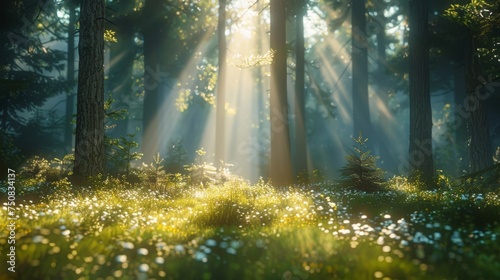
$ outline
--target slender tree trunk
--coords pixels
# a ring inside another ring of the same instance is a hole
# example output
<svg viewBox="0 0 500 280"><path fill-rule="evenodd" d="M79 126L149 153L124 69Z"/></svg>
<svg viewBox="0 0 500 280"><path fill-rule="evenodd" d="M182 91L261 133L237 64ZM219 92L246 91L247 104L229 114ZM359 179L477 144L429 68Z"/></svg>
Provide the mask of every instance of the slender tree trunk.
<svg viewBox="0 0 500 280"><path fill-rule="evenodd" d="M352 64L353 118L353 125L354 127L353 134L356 138L361 131L365 138L371 138L371 126L369 102L368 89L368 39L365 31L366 27L366 1L364 0L352 1Z"/></svg>
<svg viewBox="0 0 500 280"><path fill-rule="evenodd" d="M469 149L470 171L475 172L490 167L493 163L489 126L486 109L484 102L484 94L482 86L479 82L481 75L481 68L479 62L479 58L476 53L476 42L471 30L468 30L465 46L465 62L467 74L466 80L467 86L467 96L464 103L469 116L468 128L469 134Z"/></svg>
<svg viewBox="0 0 500 280"><path fill-rule="evenodd" d="M269 88L269 80L266 76L265 73L270 71L268 66L264 66L260 67L256 67L254 72L257 98L257 107L262 109L261 112L259 108L258 117L259 121L266 115L264 110ZM257 14L255 25L258 26L257 41L257 53L262 54L264 50L268 48L269 44L265 39L267 36L268 29L266 26L264 17L261 12L265 4L259 1L255 7ZM263 157L261 152L263 152L270 148L265 143L265 141L257 140L257 151L259 151L258 161L259 173L262 177L269 177L269 158ZM266 135L266 129L263 125L259 125L257 131L257 135Z"/></svg>
<svg viewBox="0 0 500 280"><path fill-rule="evenodd" d="M457 176L463 175L463 171L469 171L469 157L467 151L468 136L467 127L468 116L466 112L463 107L464 100L466 100L466 77L465 66L461 66L455 70L455 78L454 85L455 89L454 102L455 103L454 110L454 123L453 130L454 128L455 149L457 156L458 163L457 164L458 170L455 170Z"/></svg>
<svg viewBox="0 0 500 280"><path fill-rule="evenodd" d="M142 29L144 41L143 47L144 55L144 79L145 93L143 107L143 133L142 144L143 160L150 161L159 150L159 115L160 102L161 76L162 57L160 54L161 51L167 51L162 49L164 39L166 35L165 27L159 11L163 10L163 0L146 0L143 13L143 21L145 24Z"/></svg>
<svg viewBox="0 0 500 280"><path fill-rule="evenodd" d="M386 109L384 110L379 110L378 114L379 118L377 131L380 133L374 133L372 139L376 140L374 144L372 141L372 146L378 147L378 153L384 162L383 166L386 170L391 169L397 170L396 156L396 152L393 147L389 144L396 139L390 139L389 134L395 126L394 119L384 111L389 111L389 85L387 82L387 57L385 51L387 47L387 36L385 32L385 22L379 26L380 30L377 34L377 72L375 76L378 84L378 95ZM377 15L381 15L384 11L385 5L378 3Z"/></svg>
<svg viewBox="0 0 500 280"><path fill-rule="evenodd" d="M225 159L225 97L226 93L225 89L226 81L226 38L225 34L226 22L226 0L219 0L219 4L218 33L217 31L218 39L218 59L219 63L217 87L216 104L216 146L215 153L216 165L220 166Z"/></svg>
<svg viewBox="0 0 500 280"><path fill-rule="evenodd" d="M307 182L308 171L307 160L307 135L305 125L305 57L304 34L304 29L303 20L306 9L306 4L304 0L297 0L296 15L296 68L295 75L296 73L295 90L295 117L296 125L295 123L296 166L297 175L303 175Z"/></svg>
<svg viewBox="0 0 500 280"><path fill-rule="evenodd" d="M75 4L73 1L69 1L68 4L69 12L68 35L68 51L67 78L67 82L70 88L71 88L67 94L66 99L65 131L65 136L64 140L66 152L70 152L73 146L73 128L72 121L74 105L74 91L73 93L74 86L75 64L75 25L76 21Z"/></svg>
<svg viewBox="0 0 500 280"><path fill-rule="evenodd" d="M428 29L428 0L411 0L409 8L409 22L410 26L409 45L409 62L410 66L409 73L410 95L410 142L409 149L410 171L410 178L416 178L420 176L430 189L432 185L434 174L434 169L432 149L432 116L430 95L429 74L429 52Z"/></svg>
<svg viewBox="0 0 500 280"><path fill-rule="evenodd" d="M78 89L77 98L77 120L76 129L74 174L77 182L83 182L90 176L94 176L104 171L104 56L104 46L105 0L82 0L81 5L80 25Z"/></svg>
<svg viewBox="0 0 500 280"><path fill-rule="evenodd" d="M136 54L135 33L134 23L129 15L133 12L134 1L128 0L119 2L119 6L120 10L124 11L125 15L120 15L113 19L116 26L116 34L117 42L111 44L110 49L110 60L108 84L111 92L112 97L116 100L115 106L121 109L128 109L130 105L126 102L132 99L133 95L132 91L133 83L133 67ZM128 119L128 115L125 119L116 121L116 126L110 133L114 138L127 135Z"/></svg>
<svg viewBox="0 0 500 280"><path fill-rule="evenodd" d="M293 177L291 159L288 114L287 93L287 81L286 66L287 62L286 37L286 0L271 0L270 4L271 26L270 47L275 52L271 66L270 106L271 144L270 176L273 184L277 186L283 186L293 183Z"/></svg>

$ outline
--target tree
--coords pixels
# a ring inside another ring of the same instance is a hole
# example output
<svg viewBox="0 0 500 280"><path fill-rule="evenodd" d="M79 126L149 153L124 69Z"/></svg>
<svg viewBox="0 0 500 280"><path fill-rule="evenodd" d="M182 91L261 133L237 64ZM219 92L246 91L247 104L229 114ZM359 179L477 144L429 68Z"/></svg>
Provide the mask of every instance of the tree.
<svg viewBox="0 0 500 280"><path fill-rule="evenodd" d="M381 102L377 105L374 109L378 115L378 123L371 128L379 133L373 133L371 139L375 140L372 145L374 151L383 158L383 168L389 171L393 171L397 170L397 157L398 151L394 148L393 141L401 141L398 139L390 139L391 132L397 125L397 119L392 117L390 105L390 97L391 92L397 92L394 88L394 82L389 82L390 76L388 72L390 68L395 66L389 65L386 50L389 44L393 39L386 32L386 27L389 22L397 20L397 16L402 13L395 13L389 17L384 16L384 12L394 3L387 2L383 0L372 1L372 14L376 13L376 16L371 17L368 24L371 28L371 32L375 33L376 37L376 69L371 81L377 86L376 94Z"/></svg>
<svg viewBox="0 0 500 280"><path fill-rule="evenodd" d="M273 184L277 186L284 186L293 182L291 158L288 113L287 94L287 76L286 72L287 62L286 35L286 0L271 0L270 5L271 27L270 38L270 46L274 54L271 66L270 103L271 148L270 175Z"/></svg>
<svg viewBox="0 0 500 280"><path fill-rule="evenodd" d="M305 0L298 0L296 3L296 48L295 93L295 135L296 167L297 175L304 175L307 181L307 174L308 170L307 161L308 160L307 153L307 132L305 126L305 56L304 33L304 24L303 20L305 15L306 8L306 4Z"/></svg>
<svg viewBox="0 0 500 280"><path fill-rule="evenodd" d="M83 182L90 176L95 176L104 171L104 69L104 44L105 0L82 0L80 14L79 63L77 102L77 116L75 146L75 162L74 169L75 181L78 183Z"/></svg>
<svg viewBox="0 0 500 280"><path fill-rule="evenodd" d="M116 11L110 19L114 24L110 26L116 34L116 42L111 43L109 47L110 51L109 75L107 82L108 91L116 102L114 106L124 109L128 109L133 96L133 83L134 77L133 73L134 63L138 49L135 40L136 22L134 7L136 1L130 0L113 1L112 9ZM115 121L110 134L114 137L120 137L128 135L128 115L122 119Z"/></svg>
<svg viewBox="0 0 500 280"><path fill-rule="evenodd" d="M217 30L218 42L218 59L219 63L217 84L216 105L216 146L215 153L216 165L220 165L223 160L224 162L225 156L224 150L225 148L225 99L226 91L225 93L226 77L226 38L225 34L226 24L226 0L219 0L219 13Z"/></svg>
<svg viewBox="0 0 500 280"><path fill-rule="evenodd" d="M74 94L73 90L74 86L75 64L75 38L76 10L77 3L73 0L69 0L67 4L68 5L69 21L67 31L68 38L67 51L67 75L66 79L70 89L66 96L66 105L65 128L65 135L64 142L67 152L71 151L71 147L73 147L73 127L72 123L74 104Z"/></svg>
<svg viewBox="0 0 500 280"><path fill-rule="evenodd" d="M39 24L43 25L39 16L44 8L38 5L31 5L22 1L7 1L0 12L0 59L0 128L9 133L24 126L26 121L21 112L31 112L40 106L50 97L66 89L62 77L56 78L50 76L47 72L64 70L64 66L61 62L64 58L64 52L52 49L49 45L42 42L39 35L45 31L51 32L51 29L43 30L36 28Z"/></svg>
<svg viewBox="0 0 500 280"><path fill-rule="evenodd" d="M144 5L142 21L143 22L142 31L144 42L143 46L144 54L144 85L145 91L144 95L143 116L143 129L142 148L145 160L149 160L158 152L159 142L159 136L158 132L159 128L158 117L160 106L160 90L162 89L161 72L166 70L161 69L164 64L164 58L161 51L165 46L165 39L167 36L168 27L161 12L164 10L163 0L146 0Z"/></svg>
<svg viewBox="0 0 500 280"><path fill-rule="evenodd" d="M352 80L353 87L352 91L353 99L353 115L354 135L362 132L370 138L371 133L371 126L369 102L368 89L368 38L366 32L366 0L352 1L352 4Z"/></svg>
<svg viewBox="0 0 500 280"><path fill-rule="evenodd" d="M410 177L415 178L419 177L425 182L428 187L431 187L434 175L434 169L432 147L432 116L430 95L429 74L429 51L428 28L428 0L412 0L409 6L409 23L410 27L409 38L409 65L410 63L409 76L410 110L410 142L409 147L410 173Z"/></svg>
<svg viewBox="0 0 500 280"><path fill-rule="evenodd" d="M490 167L493 163L489 125L484 101L477 97L484 96L485 92L480 83L479 77L481 77L481 67L479 63L479 58L477 52L477 38L469 27L466 31L465 48L466 90L468 101L473 102L469 104L468 113L469 150L470 172L476 172Z"/></svg>
<svg viewBox="0 0 500 280"><path fill-rule="evenodd" d="M464 47L463 51L465 63L465 85L466 95L463 102L467 113L468 143L470 167L470 172L474 173L490 167L493 163L493 158L490 131L486 110L485 101L492 93L492 89L485 85L488 81L482 75L488 72L491 75L499 75L497 70L499 52L497 46L500 41L500 31L499 27L500 21L500 3L497 1L490 1L478 0L462 5L454 4L445 12L445 16L465 29Z"/></svg>
<svg viewBox="0 0 500 280"><path fill-rule="evenodd" d="M353 138L354 142L354 146L352 152L346 156L346 164L340 171L342 177L341 184L342 186L359 190L370 192L380 190L383 186L385 172L376 166L377 157L371 155L366 143L369 139L363 139L361 132L357 138Z"/></svg>
<svg viewBox="0 0 500 280"><path fill-rule="evenodd" d="M207 62L200 54L200 50L207 48L215 52L216 46L216 40L211 41L214 28L214 20L208 20L209 14L213 8L213 1L180 1L146 0L140 16L140 28L143 38L144 68L143 134L142 149L145 159L150 160L160 149L160 137L171 137L171 135L160 135L159 131L163 128L171 125L170 120L166 119L175 108L175 103L166 101L179 91L184 90L200 93L199 85L194 85L195 79L186 80L181 74L194 69L198 66ZM189 132L195 135L200 132L194 129ZM210 57L209 61L214 57Z"/></svg>

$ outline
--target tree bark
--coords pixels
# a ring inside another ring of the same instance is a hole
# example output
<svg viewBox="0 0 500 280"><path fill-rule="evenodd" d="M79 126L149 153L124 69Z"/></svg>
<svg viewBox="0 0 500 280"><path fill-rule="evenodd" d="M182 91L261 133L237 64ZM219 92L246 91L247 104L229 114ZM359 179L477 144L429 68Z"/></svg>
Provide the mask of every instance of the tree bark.
<svg viewBox="0 0 500 280"><path fill-rule="evenodd" d="M302 175L307 182L308 173L307 156L307 134L305 126L305 55L304 28L303 19L305 15L306 8L306 4L304 0L297 0L296 15L296 69L295 73L296 77L295 84L295 123L296 167L296 175Z"/></svg>
<svg viewBox="0 0 500 280"><path fill-rule="evenodd" d="M434 168L432 148L432 116L430 94L429 69L428 12L428 0L411 0L409 8L409 23L410 27L409 40L409 63L410 67L409 72L410 108L410 138L409 149L410 171L410 177L414 179L419 177L429 188L433 186Z"/></svg>
<svg viewBox="0 0 500 280"><path fill-rule="evenodd" d="M219 14L217 30L218 42L218 59L219 63L216 102L216 137L215 141L216 145L215 154L216 165L220 167L225 158L225 97L226 93L225 89L226 81L226 38L225 34L226 22L226 0L219 0Z"/></svg>
<svg viewBox="0 0 500 280"><path fill-rule="evenodd" d="M371 138L371 126L369 102L368 89L368 41L365 29L366 29L366 1L364 0L352 1L352 57L352 71L353 119L353 127L354 125L353 136L356 137L361 131L365 138ZM373 145L369 144L370 148Z"/></svg>
<svg viewBox="0 0 500 280"><path fill-rule="evenodd" d="M271 65L270 104L271 145L270 175L273 185L278 186L285 186L293 182L293 176L291 163L291 159L287 97L287 80L286 67L287 63L286 36L286 0L270 0L271 31L270 46L274 53L273 61Z"/></svg>
<svg viewBox="0 0 500 280"><path fill-rule="evenodd" d="M469 117L468 123L469 141L468 145L469 149L470 168L470 172L476 172L489 167L493 164L489 126L485 104L484 103L485 97L482 86L479 81L481 74L481 68L479 62L479 58L476 53L476 44L474 36L471 30L467 30L465 49L465 65L467 73L466 79L467 87L467 96L464 104Z"/></svg>
<svg viewBox="0 0 500 280"><path fill-rule="evenodd" d="M77 117L75 147L75 157L74 174L77 182L84 182L89 176L93 176L104 172L104 61L104 46L105 0L82 0L81 4L79 50L79 66L78 81L77 104Z"/></svg>

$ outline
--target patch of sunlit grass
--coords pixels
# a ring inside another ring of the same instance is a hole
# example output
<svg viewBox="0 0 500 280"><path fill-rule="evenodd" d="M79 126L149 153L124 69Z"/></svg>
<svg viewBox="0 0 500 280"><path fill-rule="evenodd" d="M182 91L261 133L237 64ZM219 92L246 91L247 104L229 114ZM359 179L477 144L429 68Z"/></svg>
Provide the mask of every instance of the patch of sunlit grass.
<svg viewBox="0 0 500 280"><path fill-rule="evenodd" d="M315 189L295 187L276 189L262 181L255 185L241 180L194 186L185 185L181 193L173 194L169 191L152 190L144 186L123 184L117 179L109 179L96 187L74 191L65 188L35 202L18 198L15 211L18 216L16 232L17 260L18 279L32 279L34 274L43 278L84 279L110 278L129 279L168 278L175 279L225 278L232 279L374 279L409 279L463 277L470 279L496 279L500 270L500 261L498 257L500 228L498 224L500 199L496 192L469 193L456 192L449 188L440 190L407 190L393 189L372 193L334 188L326 184L318 184ZM5 228L7 224L7 208L4 204L0 217L0 226ZM0 246L7 248L7 236L4 230L0 235Z"/></svg>

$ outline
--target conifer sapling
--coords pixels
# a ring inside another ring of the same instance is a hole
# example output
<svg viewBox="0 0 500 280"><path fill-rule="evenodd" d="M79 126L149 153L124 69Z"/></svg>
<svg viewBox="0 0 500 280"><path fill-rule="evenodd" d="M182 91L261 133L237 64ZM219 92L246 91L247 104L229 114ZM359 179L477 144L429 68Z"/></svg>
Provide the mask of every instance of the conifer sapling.
<svg viewBox="0 0 500 280"><path fill-rule="evenodd" d="M376 166L376 161L378 157L371 155L366 143L369 139L363 139L361 132L358 137L353 139L355 143L354 144L350 154L346 155L346 164L340 171L342 178L340 182L342 186L359 190L370 192L381 190L383 188L385 172Z"/></svg>

